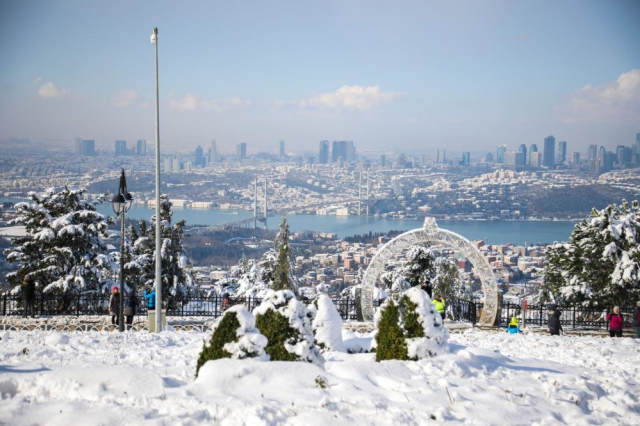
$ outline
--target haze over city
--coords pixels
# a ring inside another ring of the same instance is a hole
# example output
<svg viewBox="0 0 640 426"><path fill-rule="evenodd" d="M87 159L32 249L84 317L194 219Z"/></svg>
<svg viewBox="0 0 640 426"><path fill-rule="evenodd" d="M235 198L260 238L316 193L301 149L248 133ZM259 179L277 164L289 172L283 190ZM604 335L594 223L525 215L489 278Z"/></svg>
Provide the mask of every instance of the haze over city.
<svg viewBox="0 0 640 426"><path fill-rule="evenodd" d="M333 1L310 4L286 2L227 4L188 1L177 8L172 2L31 2L5 1L0 6L0 57L5 65L0 71L0 139L25 138L63 142L71 147L75 136L94 139L98 147L111 149L115 140L154 139L154 50L148 39L153 27L159 27L160 50L162 142L167 149L192 149L216 139L221 152L233 153L237 143L246 142L249 152L276 151L278 140L286 140L288 151L315 152L320 140L354 140L360 152L384 150L430 153L439 148L483 154L504 143L513 151L521 144L541 143L550 134L568 142L571 150L586 152L588 145L633 145L640 123L640 26L640 3L633 1L602 2L582 1L520 3L496 1L462 3Z"/></svg>

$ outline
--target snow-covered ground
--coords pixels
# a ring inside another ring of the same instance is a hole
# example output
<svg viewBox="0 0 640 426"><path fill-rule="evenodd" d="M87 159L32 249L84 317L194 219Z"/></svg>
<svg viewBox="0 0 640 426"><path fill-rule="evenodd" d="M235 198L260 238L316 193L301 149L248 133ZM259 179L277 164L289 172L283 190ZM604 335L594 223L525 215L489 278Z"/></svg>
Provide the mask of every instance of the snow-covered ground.
<svg viewBox="0 0 640 426"><path fill-rule="evenodd" d="M416 362L374 362L374 354L329 353L324 368L304 363L220 360L206 364L194 381L196 359L202 345L203 333L167 332L161 334L90 332L83 333L33 332L0 332L0 424L23 425L99 425L120 424L189 425L194 424L253 425L289 424L294 425L422 425L437 422L502 425L532 424L545 425L568 424L640 424L640 340L585 337L554 337L538 335L509 335L470 330L450 337L450 352L432 359ZM346 348L368 346L370 339L355 340L352 332L344 330Z"/></svg>

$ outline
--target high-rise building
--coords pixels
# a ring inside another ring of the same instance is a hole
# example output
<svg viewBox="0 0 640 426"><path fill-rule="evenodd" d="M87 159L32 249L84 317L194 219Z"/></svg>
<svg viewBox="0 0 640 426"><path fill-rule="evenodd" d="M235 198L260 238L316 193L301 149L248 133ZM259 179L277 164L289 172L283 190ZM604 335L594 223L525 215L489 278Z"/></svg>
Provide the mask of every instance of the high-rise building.
<svg viewBox="0 0 640 426"><path fill-rule="evenodd" d="M286 154L285 153L285 142L284 140L280 140L279 143L279 157L281 160L285 158Z"/></svg>
<svg viewBox="0 0 640 426"><path fill-rule="evenodd" d="M337 162L340 157L345 161L350 162L355 161L357 157L355 147L352 141L333 141L332 146L332 155L331 153L332 162Z"/></svg>
<svg viewBox="0 0 640 426"><path fill-rule="evenodd" d="M405 168L407 163L405 154L400 154L397 159L396 163L396 167L399 168Z"/></svg>
<svg viewBox="0 0 640 426"><path fill-rule="evenodd" d="M207 163L207 160L204 154L203 146L199 145L196 147L195 154L195 164L194 162L195 167L206 167Z"/></svg>
<svg viewBox="0 0 640 426"><path fill-rule="evenodd" d="M560 141L558 144L558 150L557 154L556 163L557 164L563 165L566 161L567 153L567 142L565 141Z"/></svg>
<svg viewBox="0 0 640 426"><path fill-rule="evenodd" d="M318 163L321 164L327 164L329 160L329 142L326 140L324 140L319 142L319 148Z"/></svg>
<svg viewBox="0 0 640 426"><path fill-rule="evenodd" d="M531 158L533 153L537 153L538 151L538 149L537 144L531 144L529 148L529 152L527 158L527 165L532 165L531 162Z"/></svg>
<svg viewBox="0 0 640 426"><path fill-rule="evenodd" d="M542 162L542 155L540 152L536 151L532 151L531 153L530 151L530 164L528 164L532 167L540 167Z"/></svg>
<svg viewBox="0 0 640 426"><path fill-rule="evenodd" d="M591 160L596 160L598 157L598 145L594 144L590 145L589 144L588 158L589 162Z"/></svg>
<svg viewBox="0 0 640 426"><path fill-rule="evenodd" d="M95 145L95 140L85 140L81 138L75 138L75 152L77 155L88 156L96 156Z"/></svg>
<svg viewBox="0 0 640 426"><path fill-rule="evenodd" d="M217 150L216 140L214 138L211 143L208 154L208 161L210 164L219 162L219 156Z"/></svg>
<svg viewBox="0 0 640 426"><path fill-rule="evenodd" d="M555 169L555 137L549 136L544 139L544 144L543 163L542 165L550 169Z"/></svg>
<svg viewBox="0 0 640 426"><path fill-rule="evenodd" d="M116 140L115 143L115 155L118 156L123 156L127 154L126 141L124 140Z"/></svg>
<svg viewBox="0 0 640 426"><path fill-rule="evenodd" d="M528 164L527 161L527 148L526 144L521 144L518 151L519 152L523 154L524 161L524 165Z"/></svg>
<svg viewBox="0 0 640 426"><path fill-rule="evenodd" d="M494 158L492 153L490 152L486 154L485 159L485 163L492 163L494 162Z"/></svg>
<svg viewBox="0 0 640 426"><path fill-rule="evenodd" d="M466 151L462 153L462 156L461 165L466 167L470 166L470 152Z"/></svg>
<svg viewBox="0 0 640 426"><path fill-rule="evenodd" d="M136 147L136 155L139 156L146 156L147 153L146 140L137 140Z"/></svg>
<svg viewBox="0 0 640 426"><path fill-rule="evenodd" d="M599 169L600 171L604 169L605 165L606 154L607 152L605 147L601 145L598 151L597 161L599 165Z"/></svg>
<svg viewBox="0 0 640 426"><path fill-rule="evenodd" d="M639 132L636 136L635 151L636 158L636 162L640 162L640 134Z"/></svg>
<svg viewBox="0 0 640 426"><path fill-rule="evenodd" d="M437 149L435 157L435 161L434 164L445 164L446 160L446 150L444 149Z"/></svg>
<svg viewBox="0 0 640 426"><path fill-rule="evenodd" d="M606 151L605 155L604 156L603 167L601 168L601 172L604 173L608 172L612 170L613 170L613 165L617 158L615 153L611 151Z"/></svg>
<svg viewBox="0 0 640 426"><path fill-rule="evenodd" d="M386 167L386 157L383 153L383 155L380 155L379 159L379 163L380 167Z"/></svg>
<svg viewBox="0 0 640 426"><path fill-rule="evenodd" d="M617 162L618 165L624 166L631 162L632 160L632 152L631 148L621 145L619 145L616 150Z"/></svg>
<svg viewBox="0 0 640 426"><path fill-rule="evenodd" d="M237 145L236 150L236 156L238 160L241 160L246 158L246 143L241 143Z"/></svg>
<svg viewBox="0 0 640 426"><path fill-rule="evenodd" d="M504 163L505 159L504 160L504 156L507 150L507 146L503 144L497 147L496 162L497 163Z"/></svg>
<svg viewBox="0 0 640 426"><path fill-rule="evenodd" d="M522 152L511 151L513 152L506 152L504 155L504 164L509 167L514 168L525 166L525 154Z"/></svg>

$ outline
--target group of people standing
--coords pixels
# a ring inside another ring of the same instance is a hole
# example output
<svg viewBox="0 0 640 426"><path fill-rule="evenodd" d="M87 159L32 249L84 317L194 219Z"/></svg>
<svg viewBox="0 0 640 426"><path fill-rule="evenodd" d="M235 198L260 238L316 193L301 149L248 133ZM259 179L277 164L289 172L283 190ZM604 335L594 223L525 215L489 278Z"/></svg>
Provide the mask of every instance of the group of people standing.
<svg viewBox="0 0 640 426"><path fill-rule="evenodd" d="M610 337L622 337L624 319L622 313L621 315L619 306L615 306L611 312L607 314L606 319L608 326ZM549 333L552 335L558 335L563 331L560 319L561 313L559 308L555 307L553 314L550 316L548 324ZM640 338L640 301L638 301L634 310L633 323L636 338Z"/></svg>
<svg viewBox="0 0 640 426"><path fill-rule="evenodd" d="M133 319L136 314L139 303L138 298L133 291L125 296L123 314L125 318L125 323L129 329L133 323ZM111 293L109 301L109 313L111 316L111 323L114 325L119 325L120 299L119 288L114 286ZM147 307L147 311L155 310L155 289L145 289L143 296L146 302Z"/></svg>

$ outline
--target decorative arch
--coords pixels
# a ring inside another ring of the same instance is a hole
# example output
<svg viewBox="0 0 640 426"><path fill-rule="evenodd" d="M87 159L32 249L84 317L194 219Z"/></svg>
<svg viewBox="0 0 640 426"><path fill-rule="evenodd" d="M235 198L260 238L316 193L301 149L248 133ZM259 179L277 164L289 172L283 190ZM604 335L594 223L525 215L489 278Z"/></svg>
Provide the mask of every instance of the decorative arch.
<svg viewBox="0 0 640 426"><path fill-rule="evenodd" d="M427 217L422 228L412 230L395 237L387 243L376 253L364 274L361 293L361 301L362 316L365 321L372 321L374 317L373 290L380 276L384 272L389 260L394 256L414 245L434 244L441 245L457 250L473 264L480 278L485 299L481 317L478 325L487 326L492 326L495 322L498 310L498 292L496 279L488 263L477 248L467 239L458 234L438 227L434 218Z"/></svg>

